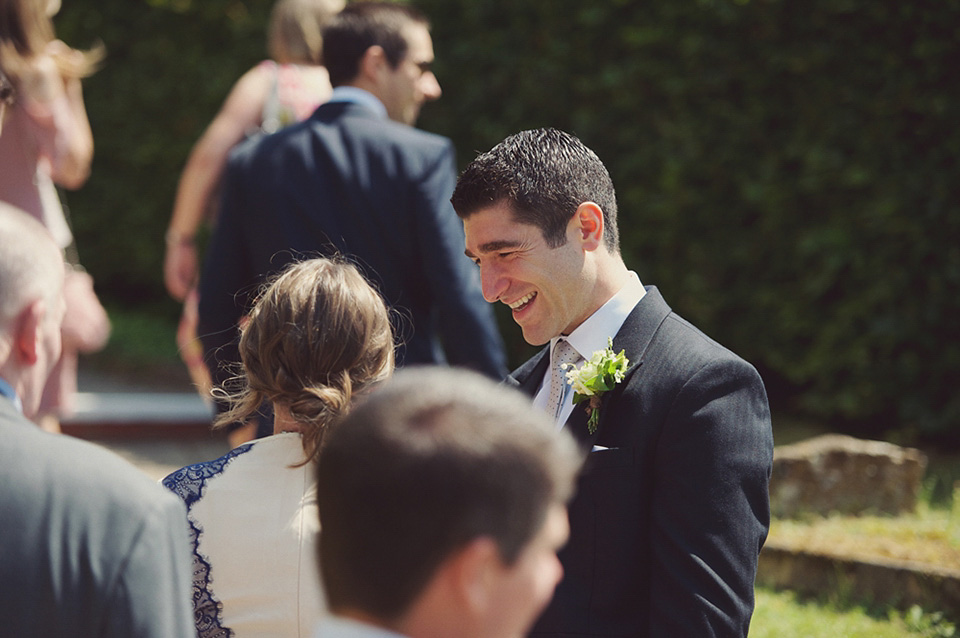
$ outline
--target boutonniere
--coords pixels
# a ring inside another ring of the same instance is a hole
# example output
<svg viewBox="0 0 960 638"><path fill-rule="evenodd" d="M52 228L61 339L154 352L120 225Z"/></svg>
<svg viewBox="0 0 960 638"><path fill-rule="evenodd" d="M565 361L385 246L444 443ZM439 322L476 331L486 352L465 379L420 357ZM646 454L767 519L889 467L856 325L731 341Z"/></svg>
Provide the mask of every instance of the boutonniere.
<svg viewBox="0 0 960 638"><path fill-rule="evenodd" d="M589 415L588 430L591 435L595 433L599 420L599 412L602 396L622 381L629 364L623 349L615 355L612 349L612 338L608 338L608 348L594 352L590 359L577 368L572 364L564 364L568 384L572 385L574 390L573 404L577 405L583 402L587 402L586 410Z"/></svg>

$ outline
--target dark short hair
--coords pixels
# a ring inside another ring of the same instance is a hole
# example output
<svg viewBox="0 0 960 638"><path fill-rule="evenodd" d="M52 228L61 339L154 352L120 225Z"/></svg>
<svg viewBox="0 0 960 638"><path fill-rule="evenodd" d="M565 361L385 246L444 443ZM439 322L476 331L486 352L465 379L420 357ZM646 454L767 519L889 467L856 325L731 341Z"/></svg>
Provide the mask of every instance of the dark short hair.
<svg viewBox="0 0 960 638"><path fill-rule="evenodd" d="M348 83L358 77L360 60L371 46L381 46L390 65L395 69L407 55L408 43L404 31L409 24L421 24L429 29L429 24L425 16L413 7L389 2L355 2L349 4L326 24L323 30L323 62L328 71L331 83L335 87Z"/></svg>
<svg viewBox="0 0 960 638"><path fill-rule="evenodd" d="M519 392L497 384L476 373L448 368L424 368L401 371L329 431L318 461L318 504L320 521L319 562L330 607L334 612L347 608L360 609L382 620L395 620L408 610L444 560L477 537L490 537L497 544L504 564L512 564L543 525L550 505L568 501L583 457L569 433L556 431L551 420Z"/></svg>
<svg viewBox="0 0 960 638"><path fill-rule="evenodd" d="M451 200L458 215L465 220L480 209L506 203L511 207L516 221L538 227L548 245L555 248L566 243L565 230L580 203L591 201L599 205L604 215L604 243L611 252L619 252L616 195L610 175L598 156L575 136L553 128L542 128L518 133L507 138L472 161L461 174Z"/></svg>

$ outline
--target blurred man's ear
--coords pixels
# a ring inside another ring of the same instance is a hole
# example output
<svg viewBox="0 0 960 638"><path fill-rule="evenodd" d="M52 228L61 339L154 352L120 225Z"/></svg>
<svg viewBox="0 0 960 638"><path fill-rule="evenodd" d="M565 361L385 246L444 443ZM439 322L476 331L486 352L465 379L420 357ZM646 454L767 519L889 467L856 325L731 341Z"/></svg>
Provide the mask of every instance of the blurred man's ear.
<svg viewBox="0 0 960 638"><path fill-rule="evenodd" d="M502 570L502 563L496 543L490 537L479 537L470 542L449 559L448 567L451 571L452 580L459 596L470 611L476 616L481 616L488 612L494 598L495 589L499 584L497 577Z"/></svg>
<svg viewBox="0 0 960 638"><path fill-rule="evenodd" d="M28 304L16 318L13 328L13 355L21 366L34 365L37 361L41 338L41 325L47 310L45 300L39 299Z"/></svg>
<svg viewBox="0 0 960 638"><path fill-rule="evenodd" d="M384 49L378 45L373 45L367 49L360 61L358 74L361 79L375 84L378 83L385 70L389 70L389 64Z"/></svg>

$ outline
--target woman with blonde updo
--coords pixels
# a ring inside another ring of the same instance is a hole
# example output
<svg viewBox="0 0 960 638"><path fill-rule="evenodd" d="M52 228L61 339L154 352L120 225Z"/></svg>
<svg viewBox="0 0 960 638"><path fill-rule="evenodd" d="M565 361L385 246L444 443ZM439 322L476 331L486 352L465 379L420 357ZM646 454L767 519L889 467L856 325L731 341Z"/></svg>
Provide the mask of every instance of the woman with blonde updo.
<svg viewBox="0 0 960 638"><path fill-rule="evenodd" d="M325 609L317 568L316 541L317 529L315 462L327 425L348 411L354 397L390 375L393 369L393 337L385 303L354 266L339 260L323 258L296 263L279 275L263 292L241 330L242 387L231 399L231 410L220 415L214 426L249 420L266 400L274 407L274 435L240 446L218 459L181 468L164 479L163 484L186 502L194 549L194 606L199 636L308 636Z"/></svg>

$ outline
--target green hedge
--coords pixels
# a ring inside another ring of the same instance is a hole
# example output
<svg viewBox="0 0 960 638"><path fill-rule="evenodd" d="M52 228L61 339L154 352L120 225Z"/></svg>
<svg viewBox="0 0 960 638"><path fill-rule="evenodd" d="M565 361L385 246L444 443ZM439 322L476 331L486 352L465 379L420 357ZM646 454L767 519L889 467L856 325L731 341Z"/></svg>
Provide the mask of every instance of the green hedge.
<svg viewBox="0 0 960 638"><path fill-rule="evenodd" d="M572 131L594 148L610 169L618 189L624 256L645 282L658 285L675 309L760 367L776 397L813 416L869 424L876 435L893 426L934 434L960 430L960 340L955 326L960 305L960 83L956 79L960 0L905 3L829 0L794 3L778 0L604 0L421 0L418 4L432 17L443 99L425 108L420 126L453 137L463 163L517 129L548 125ZM60 23L83 44L95 33L106 42L107 66L87 83L88 103L98 145L94 176L84 190L70 196L82 255L108 296L145 300L160 298L160 240L185 154L240 73L262 56L266 2L70 0ZM508 319L503 328L511 344L520 340Z"/></svg>
<svg viewBox="0 0 960 638"><path fill-rule="evenodd" d="M132 305L154 305L167 297L162 284L163 235L171 213L177 181L189 151L221 105L231 86L246 70L266 56L265 25L272 1L247 2L218 0L69 0L56 20L58 34L73 46L84 47L102 40L108 54L100 71L85 81L85 100L96 144L92 176L81 191L66 193L82 262L95 276L98 289L106 299ZM162 306L170 314L177 313L173 301Z"/></svg>

